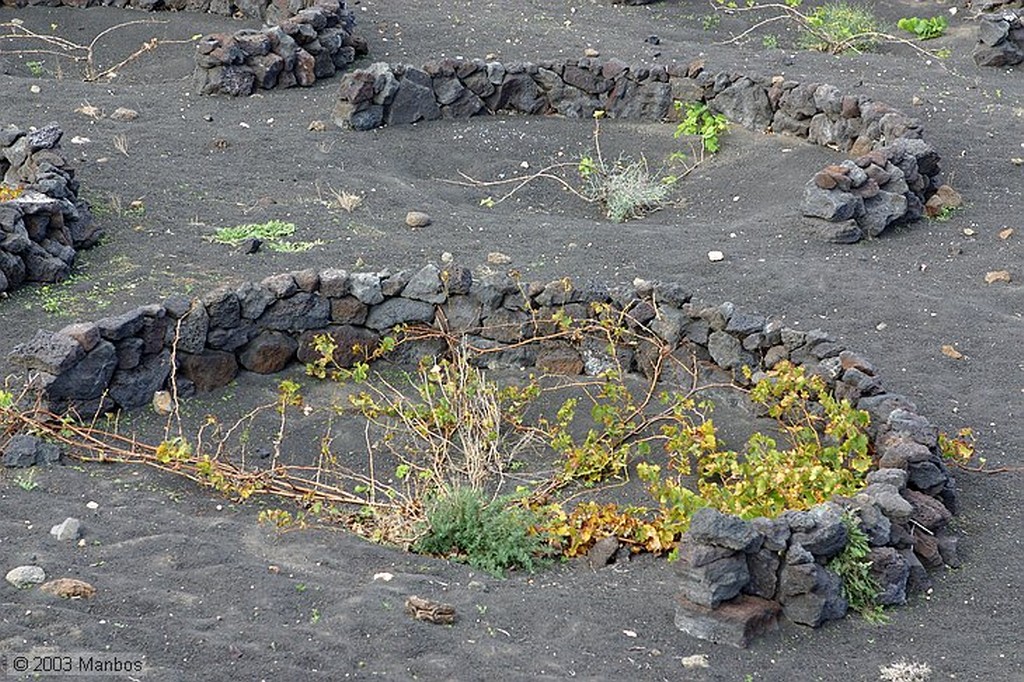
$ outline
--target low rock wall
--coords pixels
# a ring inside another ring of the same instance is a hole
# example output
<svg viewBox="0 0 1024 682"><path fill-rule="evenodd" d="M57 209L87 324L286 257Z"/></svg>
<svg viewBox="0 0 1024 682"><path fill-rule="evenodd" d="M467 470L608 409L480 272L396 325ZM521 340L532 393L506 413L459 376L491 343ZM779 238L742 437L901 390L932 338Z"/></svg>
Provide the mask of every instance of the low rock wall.
<svg viewBox="0 0 1024 682"><path fill-rule="evenodd" d="M65 278L69 273L78 249L87 248L95 244L103 234L94 224L88 204L78 197L78 181L59 144L64 132L54 123L26 133L14 125L0 126L0 191L4 192L0 197L0 295L26 282L54 282Z"/></svg>
<svg viewBox="0 0 1024 682"><path fill-rule="evenodd" d="M347 68L359 54L366 54L367 42L354 34L355 19L343 0L317 0L311 5L261 30L246 29L230 34L211 34L201 38L196 47L196 83L200 94L222 94L245 97L256 91L297 86L309 87L319 79L331 77L339 70Z"/></svg>
<svg viewBox="0 0 1024 682"><path fill-rule="evenodd" d="M573 118L591 118L596 110L613 119L675 120L680 114L673 103L703 102L732 121L751 129L792 135L845 153L857 160L829 166L808 183L801 211L807 218L826 221L820 227L829 239L846 242L877 236L891 225L921 218L923 206L939 186L940 160L935 150L923 140L921 123L882 103L857 95L845 95L832 85L706 71L701 64L634 67L618 60L587 59L508 64L479 60L441 59L419 67L379 63L343 75L333 117L338 126L360 130L446 118L460 118L502 112L525 114L557 114Z"/></svg>
<svg viewBox="0 0 1024 682"><path fill-rule="evenodd" d="M524 283L502 274L475 280L467 268L429 266L392 272L301 271L269 277L260 282L220 288L198 299L175 298L91 323L73 324L57 332L41 332L11 353L12 362L28 371L46 406L58 411L77 409L81 413L143 406L168 385L174 357L179 396L224 386L242 370L272 374L291 363L315 360L314 336L328 333L337 343L334 360L347 367L361 357L354 348L371 349L397 324L435 325L492 351L479 357L486 366L534 366L549 372L595 374L612 365L603 343L530 341L556 328L558 319L596 316L593 303L609 304L633 325L645 325L666 343L732 374L734 381L750 383L741 370L746 365L757 375L786 359L824 378L834 394L871 414L870 436L878 464L862 494L771 519L742 520L710 510L699 511L681 543L678 570L682 591L676 606L676 625L690 635L741 646L776 624L779 615L813 627L846 614L839 577L826 566L849 542L840 511L854 507L870 540L874 574L883 588L881 604L902 604L910 593L929 586L928 569L956 563L956 542L944 529L956 507L956 491L940 454L937 431L905 396L885 391L872 364L819 331L797 331L726 303L716 306L697 305L680 284L636 281L630 288L574 287L570 282ZM657 346L618 349L617 360L627 369L644 372ZM399 345L406 361L445 352L439 340Z"/></svg>
<svg viewBox="0 0 1024 682"><path fill-rule="evenodd" d="M979 16L978 42L972 55L977 66L1002 67L1014 66L1024 61L1024 9L1004 9L992 14L983 14Z"/></svg>
<svg viewBox="0 0 1024 682"><path fill-rule="evenodd" d="M185 11L215 14L230 17L247 17L271 23L275 23L293 15L310 5L313 0L72 0L0 0L0 5L11 7L40 6L63 6L81 8L104 6L135 9L146 11Z"/></svg>

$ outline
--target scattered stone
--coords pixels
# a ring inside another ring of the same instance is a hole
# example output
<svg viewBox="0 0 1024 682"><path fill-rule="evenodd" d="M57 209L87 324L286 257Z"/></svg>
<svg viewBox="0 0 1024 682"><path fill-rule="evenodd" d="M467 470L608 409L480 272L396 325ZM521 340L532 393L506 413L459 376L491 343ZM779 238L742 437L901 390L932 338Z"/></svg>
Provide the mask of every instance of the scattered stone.
<svg viewBox="0 0 1024 682"><path fill-rule="evenodd" d="M153 393L152 408L158 414L164 416L171 414L174 408L174 403L171 391L161 390Z"/></svg>
<svg viewBox="0 0 1024 682"><path fill-rule="evenodd" d="M70 578L59 578L40 585L39 589L48 594L65 599L90 599L95 596L96 590L92 585L81 580Z"/></svg>
<svg viewBox="0 0 1024 682"><path fill-rule="evenodd" d="M33 565L23 565L10 570L6 575L6 581L18 589L22 589L43 583L46 579L45 571L41 567Z"/></svg>
<svg viewBox="0 0 1024 682"><path fill-rule="evenodd" d="M674 622L679 630L698 639L745 649L753 639L777 630L780 608L777 602L746 595L742 595L713 609L689 601L683 597L677 597Z"/></svg>
<svg viewBox="0 0 1024 682"><path fill-rule="evenodd" d="M405 221L407 226L414 228L420 228L428 226L432 223L432 220L428 213L417 211L409 211L406 216Z"/></svg>
<svg viewBox="0 0 1024 682"><path fill-rule="evenodd" d="M327 128L325 122L321 120L314 120L309 123L308 128L309 131L320 132L325 132Z"/></svg>
<svg viewBox="0 0 1024 682"><path fill-rule="evenodd" d="M613 536L609 536L597 541L590 549L587 554L588 561L592 569L598 569L613 562L615 555L621 544L617 537Z"/></svg>
<svg viewBox="0 0 1024 682"><path fill-rule="evenodd" d="M73 517L69 517L59 524L55 525L51 528L50 534L59 541L76 541L80 536L80 521Z"/></svg>
<svg viewBox="0 0 1024 682"><path fill-rule="evenodd" d="M712 250L707 253L708 260L711 262L718 262L723 261L725 257L723 252L718 250Z"/></svg>
<svg viewBox="0 0 1024 682"><path fill-rule="evenodd" d="M600 56L600 52L598 50L590 47L584 49L584 56L588 58L595 58Z"/></svg>
<svg viewBox="0 0 1024 682"><path fill-rule="evenodd" d="M409 596L405 603L405 612L416 620L420 620L436 624L453 624L457 618L454 607L450 605L415 596Z"/></svg>
<svg viewBox="0 0 1024 682"><path fill-rule="evenodd" d="M503 265L511 263L512 261L511 257L501 252L490 252L487 256L487 263L493 265Z"/></svg>
<svg viewBox="0 0 1024 682"><path fill-rule="evenodd" d="M706 668L710 667L708 656L705 654L697 654L689 656L681 658L681 663L684 668L691 669Z"/></svg>
<svg viewBox="0 0 1024 682"><path fill-rule="evenodd" d="M1005 270L1000 270L998 271L991 271L987 272L984 279L986 284L1001 283L1008 283L1012 281L1012 277L1009 271Z"/></svg>
<svg viewBox="0 0 1024 682"><path fill-rule="evenodd" d="M128 122L136 120L139 115L137 111L126 107L119 107L110 114L111 119L124 122Z"/></svg>
<svg viewBox="0 0 1024 682"><path fill-rule="evenodd" d="M4 449L3 465L12 468L25 468L40 465L46 465L58 462L62 453L58 445L46 442L36 436L27 434L17 434L10 439Z"/></svg>

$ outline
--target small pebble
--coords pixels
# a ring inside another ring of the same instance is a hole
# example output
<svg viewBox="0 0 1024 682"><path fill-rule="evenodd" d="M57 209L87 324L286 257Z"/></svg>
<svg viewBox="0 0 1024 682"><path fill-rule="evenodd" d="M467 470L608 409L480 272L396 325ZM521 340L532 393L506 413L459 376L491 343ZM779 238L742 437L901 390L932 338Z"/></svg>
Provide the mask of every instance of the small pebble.
<svg viewBox="0 0 1024 682"><path fill-rule="evenodd" d="M408 211L405 221L408 226L415 228L426 227L432 223L432 220L428 213L417 211Z"/></svg>
<svg viewBox="0 0 1024 682"><path fill-rule="evenodd" d="M707 255L709 261L714 262L718 262L724 260L724 252L716 250L710 250Z"/></svg>
<svg viewBox="0 0 1024 682"><path fill-rule="evenodd" d="M86 507L91 510L95 510L99 508L99 504L94 501L90 501L86 503Z"/></svg>
<svg viewBox="0 0 1024 682"><path fill-rule="evenodd" d="M118 107L110 116L111 119L122 121L132 121L138 118L139 115L137 111L126 107Z"/></svg>
<svg viewBox="0 0 1024 682"><path fill-rule="evenodd" d="M507 255L501 252L490 252L487 257L487 263L491 265L502 265L511 263L512 259Z"/></svg>
<svg viewBox="0 0 1024 682"><path fill-rule="evenodd" d="M45 572L41 567L32 565L23 565L10 570L6 575L6 580L16 588L21 589L43 583L46 579Z"/></svg>
<svg viewBox="0 0 1024 682"><path fill-rule="evenodd" d="M589 47L584 50L584 56L587 57L594 58L600 56L600 52L593 48Z"/></svg>
<svg viewBox="0 0 1024 682"><path fill-rule="evenodd" d="M78 539L80 535L80 521L72 517L68 517L63 522L52 527L50 533L55 538L60 541L73 541Z"/></svg>

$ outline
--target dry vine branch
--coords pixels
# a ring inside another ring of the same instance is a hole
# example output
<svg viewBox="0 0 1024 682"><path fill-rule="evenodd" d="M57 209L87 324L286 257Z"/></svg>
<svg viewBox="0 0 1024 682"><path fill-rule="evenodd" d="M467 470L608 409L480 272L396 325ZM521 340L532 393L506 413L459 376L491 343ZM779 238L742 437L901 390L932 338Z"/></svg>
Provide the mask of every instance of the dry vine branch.
<svg viewBox="0 0 1024 682"><path fill-rule="evenodd" d="M146 24L168 24L167 20L141 19L121 23L101 31L86 45L79 44L56 35L38 33L24 26L23 22L16 20L0 24L0 29L10 29L10 33L0 35L0 40L13 41L38 41L55 49L35 48L23 50L0 50L0 54L35 55L48 55L84 64L83 81L92 82L115 75L122 68L160 45L185 44L194 42L194 38L186 39L159 39L154 37L144 43L130 55L113 65L102 70L97 67L95 60L95 51L101 40L111 33L133 25Z"/></svg>

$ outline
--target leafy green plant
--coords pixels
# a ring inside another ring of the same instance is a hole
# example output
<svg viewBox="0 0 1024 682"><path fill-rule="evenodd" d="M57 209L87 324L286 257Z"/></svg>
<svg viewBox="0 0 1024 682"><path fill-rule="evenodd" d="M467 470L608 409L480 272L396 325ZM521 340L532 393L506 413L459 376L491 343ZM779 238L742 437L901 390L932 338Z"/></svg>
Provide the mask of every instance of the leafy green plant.
<svg viewBox="0 0 1024 682"><path fill-rule="evenodd" d="M777 49L779 45L778 42L778 37L775 35L766 35L762 37L762 46L767 49Z"/></svg>
<svg viewBox="0 0 1024 682"><path fill-rule="evenodd" d="M323 240L307 241L289 241L284 238L295 234L296 228L295 224L278 220L271 220L264 223L239 225L231 227L219 228L209 240L218 243L236 246L248 239L258 239L263 242L272 250L282 252L303 252L324 244Z"/></svg>
<svg viewBox="0 0 1024 682"><path fill-rule="evenodd" d="M806 374L803 368L786 362L779 364L766 379L759 382L751 391L750 398L764 407L783 429L789 443L789 448L780 448L774 438L762 433L752 434L741 457L737 452L713 450L714 435L705 436L698 468L698 491L709 506L746 518L761 516L773 517L788 509L805 509L837 495L852 495L861 489L872 462L868 446L868 414L831 395L820 376Z"/></svg>
<svg viewBox="0 0 1024 682"><path fill-rule="evenodd" d="M32 75L36 77L40 77L44 75L44 62L35 60L36 61L27 61L25 64L29 70Z"/></svg>
<svg viewBox="0 0 1024 682"><path fill-rule="evenodd" d="M804 48L835 54L850 51L859 52L870 51L877 46L880 36L880 23L870 9L864 6L843 1L831 1L817 7L811 14L803 16L803 25L799 45Z"/></svg>
<svg viewBox="0 0 1024 682"><path fill-rule="evenodd" d="M702 156L704 151L714 153L720 150L720 136L728 130L729 124L727 118L722 114L712 112L705 103L698 102L684 103L677 101L673 104L678 111L685 109L685 114L683 118L677 125L674 135L676 139L685 136L695 136L700 139Z"/></svg>
<svg viewBox="0 0 1024 682"><path fill-rule="evenodd" d="M827 567L842 579L842 592L851 609L859 613L868 621L878 624L887 622L888 618L876 600L881 590L876 579L871 574L871 561L867 559L870 549L868 538L865 532L861 529L859 519L853 510L846 510L842 516L842 522L846 528L848 537L847 544L841 553L829 561Z"/></svg>
<svg viewBox="0 0 1024 682"><path fill-rule="evenodd" d="M513 505L509 499L485 500L482 491L467 487L459 487L441 493L429 502L426 512L428 531L413 545L416 551L455 559L500 577L508 570L517 569L532 571L544 563L544 558L549 552L545 537L533 529L539 518L527 509Z"/></svg>
<svg viewBox="0 0 1024 682"><path fill-rule="evenodd" d="M937 16L923 19L916 17L905 17L898 20L897 24L898 28L913 34L921 40L927 40L937 38L944 35L948 27L948 21L945 16L939 15Z"/></svg>

